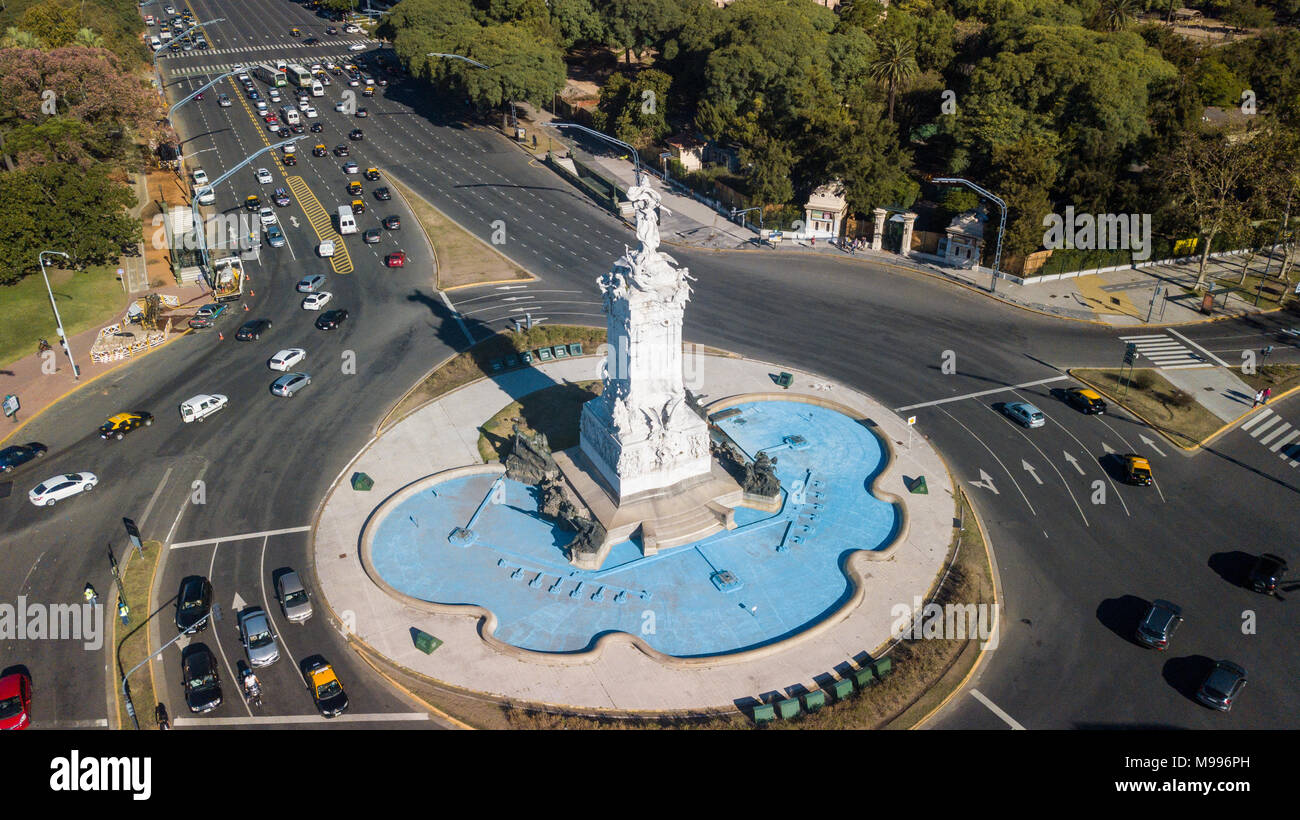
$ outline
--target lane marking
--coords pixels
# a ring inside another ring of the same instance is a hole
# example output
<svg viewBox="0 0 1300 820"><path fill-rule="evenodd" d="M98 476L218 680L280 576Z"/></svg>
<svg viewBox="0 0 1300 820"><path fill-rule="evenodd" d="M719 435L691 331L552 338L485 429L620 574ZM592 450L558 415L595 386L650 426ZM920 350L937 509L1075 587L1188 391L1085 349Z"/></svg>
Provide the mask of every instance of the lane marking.
<svg viewBox="0 0 1300 820"><path fill-rule="evenodd" d="M140 519L137 523L138 527L144 527L149 517L151 511L159 495L166 484L174 468L169 466L156 488L147 505Z"/></svg>
<svg viewBox="0 0 1300 820"><path fill-rule="evenodd" d="M893 412L900 412L978 397L1003 392L1012 391L1016 389L1051 383L1063 380L1068 380L1072 377L1066 375L1060 376L987 390L933 401L895 408Z"/></svg>
<svg viewBox="0 0 1300 820"><path fill-rule="evenodd" d="M975 689L971 689L971 695L1006 723L1014 730L1025 730L1025 727L1015 720L1008 714L994 703L982 693Z"/></svg>
<svg viewBox="0 0 1300 820"><path fill-rule="evenodd" d="M1273 414L1272 410L1268 408L1264 408L1261 412L1251 419L1241 425L1241 429L1249 429L1249 428L1263 419Z"/></svg>
<svg viewBox="0 0 1300 820"><path fill-rule="evenodd" d="M1285 446L1293 440L1300 436L1300 430L1294 430L1284 438L1280 440L1270 448L1270 451L1275 453Z"/></svg>
<svg viewBox="0 0 1300 820"><path fill-rule="evenodd" d="M1288 430L1292 429L1290 423L1284 423L1265 436L1259 439L1259 444L1266 446L1275 438Z"/></svg>
<svg viewBox="0 0 1300 820"><path fill-rule="evenodd" d="M171 549L177 549L195 546L216 546L227 542L260 538L283 534L302 532L311 530L309 525L289 528L263 531L184 542L171 544Z"/></svg>
<svg viewBox="0 0 1300 820"><path fill-rule="evenodd" d="M961 427L987 450L999 464L1020 493L1024 501L1029 508L1032 514L1036 516L1036 512L1022 489L1011 472L991 448L977 436L967 427L945 410L940 410Z"/></svg>
<svg viewBox="0 0 1300 820"><path fill-rule="evenodd" d="M398 721L409 722L430 720L428 713L422 712L404 713L345 713L333 718L325 718L319 715L252 716L249 717L176 718L171 721L174 726L198 727L205 726L267 725L286 724L291 725L315 723L389 722Z"/></svg>
<svg viewBox="0 0 1300 820"><path fill-rule="evenodd" d="M1255 437L1258 438L1259 434L1263 432L1275 424L1282 421L1281 417L1275 415L1254 429L1250 433L1251 437Z"/></svg>

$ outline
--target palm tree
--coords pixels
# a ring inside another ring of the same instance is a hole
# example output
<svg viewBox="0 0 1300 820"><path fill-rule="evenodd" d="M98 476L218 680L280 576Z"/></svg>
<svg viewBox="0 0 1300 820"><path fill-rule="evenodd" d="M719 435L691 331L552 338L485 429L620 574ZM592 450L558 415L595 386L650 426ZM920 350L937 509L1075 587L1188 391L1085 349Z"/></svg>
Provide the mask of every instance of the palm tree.
<svg viewBox="0 0 1300 820"><path fill-rule="evenodd" d="M1103 27L1106 31L1119 31L1126 27L1136 15L1137 5L1136 0L1102 0L1098 14Z"/></svg>
<svg viewBox="0 0 1300 820"><path fill-rule="evenodd" d="M919 72L915 56L915 44L901 37L892 37L882 43L878 59L872 63L869 70L872 78L886 86L888 101L888 117L893 121L896 90Z"/></svg>
<svg viewBox="0 0 1300 820"><path fill-rule="evenodd" d="M89 28L81 28L74 37L73 42L76 45L91 48L98 48L103 47L103 37Z"/></svg>

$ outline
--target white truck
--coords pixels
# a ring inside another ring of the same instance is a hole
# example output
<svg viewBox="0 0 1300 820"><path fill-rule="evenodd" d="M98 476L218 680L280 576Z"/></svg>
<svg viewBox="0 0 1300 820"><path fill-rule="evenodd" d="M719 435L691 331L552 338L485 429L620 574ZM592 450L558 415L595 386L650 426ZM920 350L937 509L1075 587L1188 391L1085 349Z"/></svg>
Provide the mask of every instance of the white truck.
<svg viewBox="0 0 1300 820"><path fill-rule="evenodd" d="M245 278L242 262L240 256L229 256L213 261L213 299L217 302L235 301L241 297Z"/></svg>

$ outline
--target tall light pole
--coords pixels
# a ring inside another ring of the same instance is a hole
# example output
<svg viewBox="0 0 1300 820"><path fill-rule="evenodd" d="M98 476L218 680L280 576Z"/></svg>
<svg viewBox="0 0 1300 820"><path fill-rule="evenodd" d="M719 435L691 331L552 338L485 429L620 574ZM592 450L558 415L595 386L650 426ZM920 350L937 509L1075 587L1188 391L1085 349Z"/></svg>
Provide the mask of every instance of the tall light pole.
<svg viewBox="0 0 1300 820"><path fill-rule="evenodd" d="M561 123L551 122L542 125L558 129L565 128L575 129L597 138L628 150L634 163L636 184L641 185L643 171L638 152L634 147L627 143L603 133L575 123Z"/></svg>
<svg viewBox="0 0 1300 820"><path fill-rule="evenodd" d="M1005 230L1006 212L1006 205L1003 200L985 189L967 180L959 178L935 178L928 181L943 184L960 184L970 188L986 198L996 203L1000 209L1000 219L993 271L990 287L990 293L996 292L996 281L999 275L1002 238Z"/></svg>
<svg viewBox="0 0 1300 820"><path fill-rule="evenodd" d="M69 255L63 252L48 250L43 250L38 254L38 258L53 310L56 319L57 331L69 360L73 367L74 380L79 380L79 369L75 362L65 330L62 324L46 271L44 260L44 255L59 255L70 261Z"/></svg>

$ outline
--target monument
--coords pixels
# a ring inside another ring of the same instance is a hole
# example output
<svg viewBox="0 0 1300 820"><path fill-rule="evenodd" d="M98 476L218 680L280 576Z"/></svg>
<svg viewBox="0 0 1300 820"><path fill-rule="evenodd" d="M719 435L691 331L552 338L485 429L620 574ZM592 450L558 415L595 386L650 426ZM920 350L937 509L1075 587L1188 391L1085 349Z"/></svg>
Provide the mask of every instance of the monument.
<svg viewBox="0 0 1300 820"><path fill-rule="evenodd" d="M659 250L658 208L662 199L642 173L627 194L635 209L638 250L628 250L599 281L607 320L608 354L602 371L603 395L584 404L580 421L580 449L597 471L613 497L621 501L635 495L664 489L711 472L708 423L686 403L682 355L683 312L691 293L689 272Z"/></svg>

